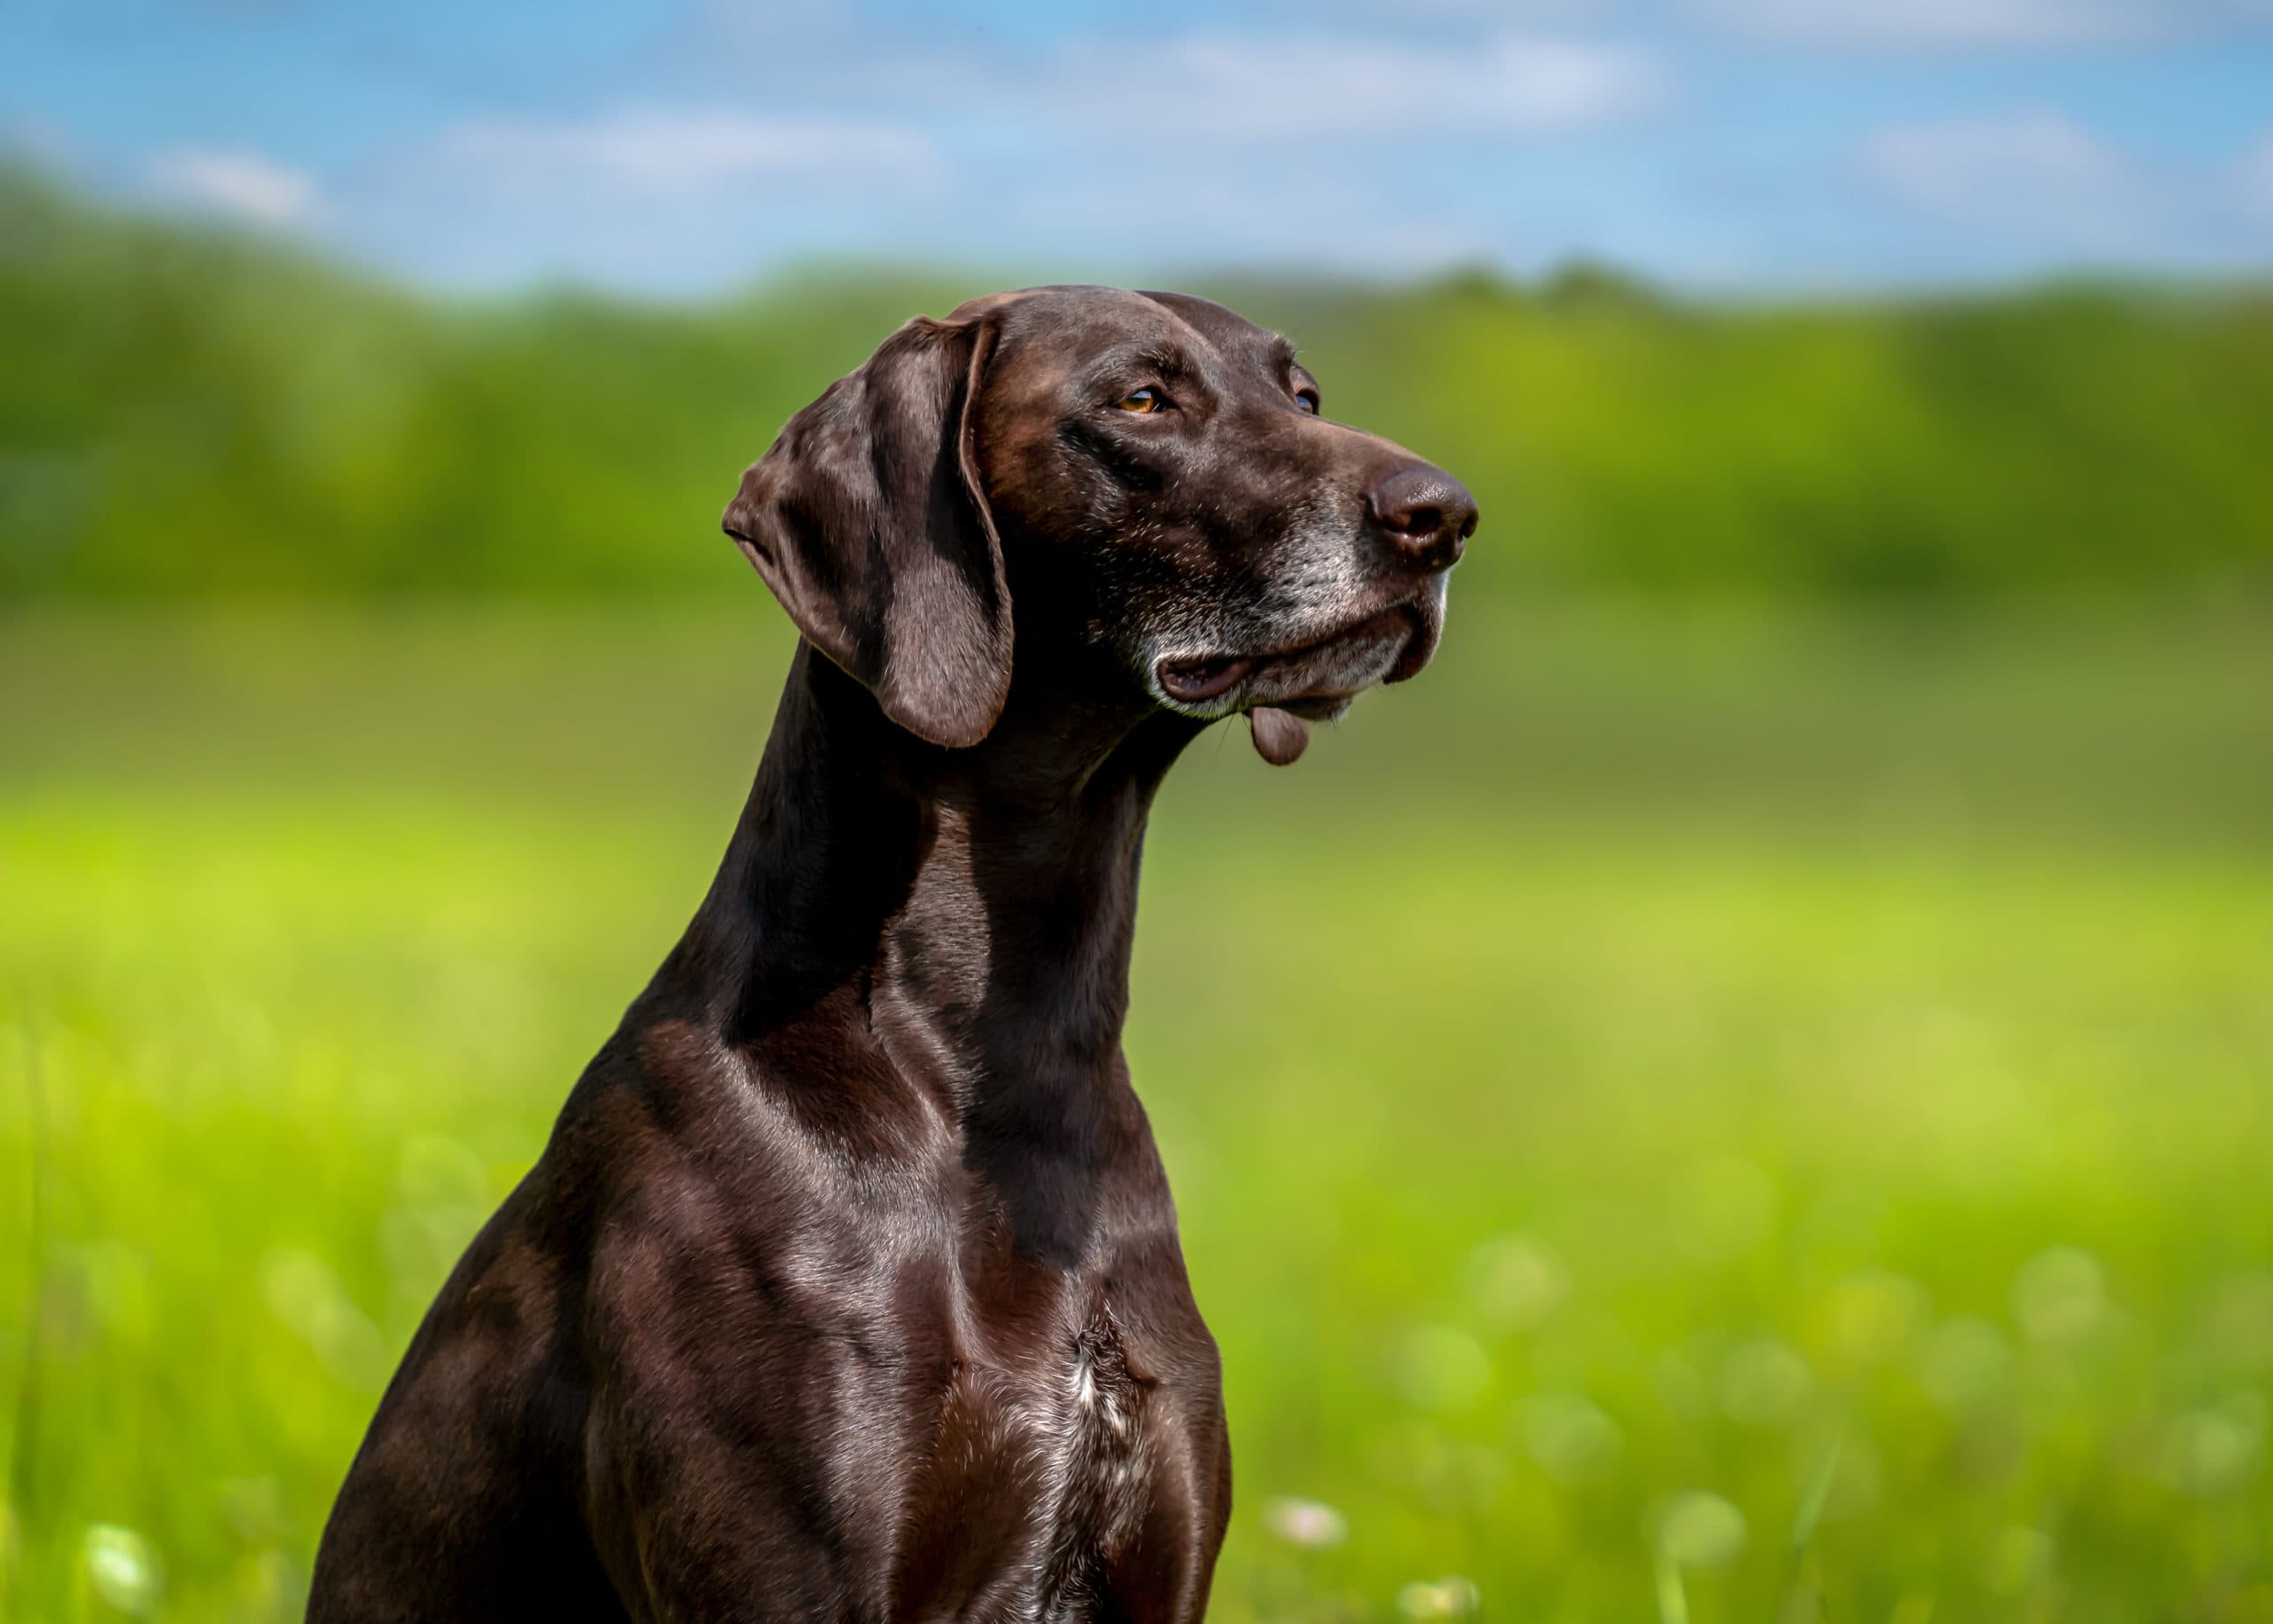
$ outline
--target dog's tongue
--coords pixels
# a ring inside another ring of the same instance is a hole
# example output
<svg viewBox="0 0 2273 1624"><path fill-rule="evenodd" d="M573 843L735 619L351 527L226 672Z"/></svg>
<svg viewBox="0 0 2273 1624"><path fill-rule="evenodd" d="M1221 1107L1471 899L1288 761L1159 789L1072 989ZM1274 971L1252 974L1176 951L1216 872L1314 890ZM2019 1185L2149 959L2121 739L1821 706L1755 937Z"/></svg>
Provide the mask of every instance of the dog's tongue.
<svg viewBox="0 0 2273 1624"><path fill-rule="evenodd" d="M1308 722L1287 711L1259 706L1248 712L1253 742L1259 755L1268 763L1279 766L1290 765L1303 755L1310 738Z"/></svg>

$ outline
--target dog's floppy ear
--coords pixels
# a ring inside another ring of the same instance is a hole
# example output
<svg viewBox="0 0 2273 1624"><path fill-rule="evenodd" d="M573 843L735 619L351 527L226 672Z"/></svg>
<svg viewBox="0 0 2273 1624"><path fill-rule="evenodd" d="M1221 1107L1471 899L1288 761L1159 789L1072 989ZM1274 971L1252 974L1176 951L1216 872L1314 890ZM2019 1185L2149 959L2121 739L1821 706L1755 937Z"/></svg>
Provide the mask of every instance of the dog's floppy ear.
<svg viewBox="0 0 2273 1624"><path fill-rule="evenodd" d="M869 360L791 419L771 448L747 472L723 520L809 643L874 693L889 718L934 745L962 748L982 741L1004 706L1011 670L1011 614L1001 546L974 463L969 411L994 341L995 321L983 309L941 321L918 317L888 338Z"/></svg>

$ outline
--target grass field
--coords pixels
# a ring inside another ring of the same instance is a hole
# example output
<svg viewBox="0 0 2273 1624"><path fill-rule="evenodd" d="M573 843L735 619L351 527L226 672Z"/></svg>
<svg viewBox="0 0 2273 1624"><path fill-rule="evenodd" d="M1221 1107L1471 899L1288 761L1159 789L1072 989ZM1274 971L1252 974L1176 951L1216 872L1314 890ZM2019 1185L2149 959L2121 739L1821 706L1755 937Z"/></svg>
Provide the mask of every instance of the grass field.
<svg viewBox="0 0 2273 1624"><path fill-rule="evenodd" d="M2273 626L2243 613L2012 610L1936 618L1572 605L1461 616L1440 663L1273 774L1234 735L1204 740L1165 794L1150 843L1129 1051L1177 1189L1195 1285L1224 1351L1239 1494L1215 1614L1228 1620L1482 1615L1502 1620L2273 1620ZM292 1618L325 1507L392 1361L462 1241L536 1153L557 1101L695 905L748 786L786 648L755 588L723 609L42 612L0 622L0 1601L9 1620Z"/></svg>

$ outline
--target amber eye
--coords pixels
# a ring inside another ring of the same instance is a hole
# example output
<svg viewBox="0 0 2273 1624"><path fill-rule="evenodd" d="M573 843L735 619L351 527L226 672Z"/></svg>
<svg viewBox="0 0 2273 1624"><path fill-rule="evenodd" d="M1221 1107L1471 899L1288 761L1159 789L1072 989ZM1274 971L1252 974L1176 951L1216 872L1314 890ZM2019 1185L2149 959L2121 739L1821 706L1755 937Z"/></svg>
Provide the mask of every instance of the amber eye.
<svg viewBox="0 0 2273 1624"><path fill-rule="evenodd" d="M1295 397L1299 408L1311 415L1316 416L1320 411L1320 397L1317 391L1307 388L1296 391Z"/></svg>
<svg viewBox="0 0 2273 1624"><path fill-rule="evenodd" d="M1168 404L1166 398L1159 389L1147 386L1131 392L1116 402L1120 410L1138 415L1152 415L1165 409Z"/></svg>

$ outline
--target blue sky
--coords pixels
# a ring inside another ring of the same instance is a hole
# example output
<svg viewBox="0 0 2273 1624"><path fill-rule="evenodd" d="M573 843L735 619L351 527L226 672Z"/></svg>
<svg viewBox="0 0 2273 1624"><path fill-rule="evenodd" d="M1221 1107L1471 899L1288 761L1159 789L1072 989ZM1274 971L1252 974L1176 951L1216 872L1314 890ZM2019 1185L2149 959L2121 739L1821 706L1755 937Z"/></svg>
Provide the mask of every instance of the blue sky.
<svg viewBox="0 0 2273 1624"><path fill-rule="evenodd" d="M997 271L1017 280L1128 278L1242 266L1400 276L1479 261L1528 273L1587 255L1691 288L1767 292L2000 281L2074 267L2215 276L2273 269L2273 0L1309 0L1309 4L915 6L894 0L809 0L795 6L662 0L606 5L308 0L11 0L0 22L0 142L71 181L113 196L243 218L435 285L487 289L564 277L645 293L704 293L813 258L916 260Z"/></svg>

